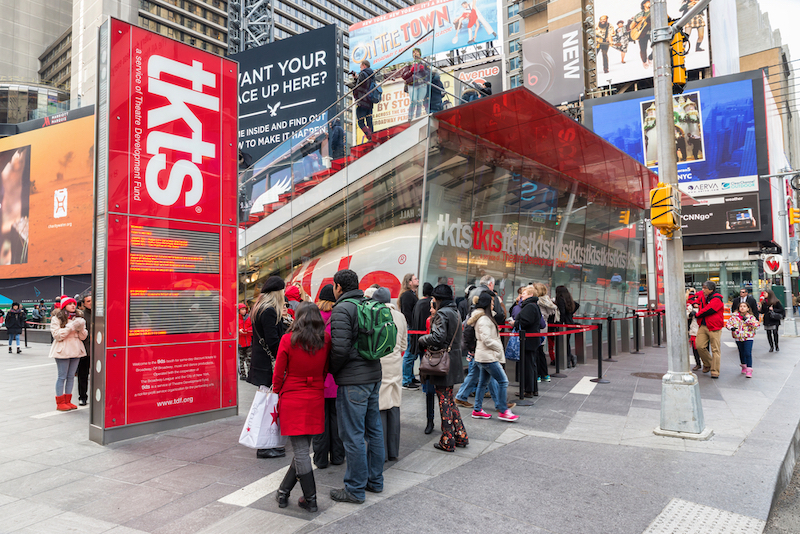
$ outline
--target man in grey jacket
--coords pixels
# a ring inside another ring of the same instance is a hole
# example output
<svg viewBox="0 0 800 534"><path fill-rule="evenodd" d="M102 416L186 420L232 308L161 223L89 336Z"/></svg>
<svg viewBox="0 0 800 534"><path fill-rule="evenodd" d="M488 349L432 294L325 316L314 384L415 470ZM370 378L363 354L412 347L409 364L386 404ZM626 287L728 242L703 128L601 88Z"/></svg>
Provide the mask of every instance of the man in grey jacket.
<svg viewBox="0 0 800 534"><path fill-rule="evenodd" d="M380 360L366 360L358 354L357 345L358 333L357 304L348 299L363 300L363 293L358 287L358 277L351 269L337 271L333 278L334 294L337 300L330 317L331 335L331 349L329 369L338 386L336 405L339 433L344 445L347 463L344 479L344 488L331 490L330 495L334 501L362 504L365 499L365 491L380 493L383 489L383 469L385 457L385 449L379 407L379 396L382 374Z"/></svg>

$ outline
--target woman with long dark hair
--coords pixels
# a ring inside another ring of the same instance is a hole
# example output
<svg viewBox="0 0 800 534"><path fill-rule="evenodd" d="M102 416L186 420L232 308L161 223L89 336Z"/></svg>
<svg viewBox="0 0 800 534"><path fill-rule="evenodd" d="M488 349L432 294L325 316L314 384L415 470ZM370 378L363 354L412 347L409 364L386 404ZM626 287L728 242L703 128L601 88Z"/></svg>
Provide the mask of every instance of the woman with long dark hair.
<svg viewBox="0 0 800 534"><path fill-rule="evenodd" d="M761 304L760 312L763 318L764 328L766 332L770 347L769 352L780 351L779 346L779 327L783 318L785 317L785 309L774 293L771 289L767 289L765 297Z"/></svg>
<svg viewBox="0 0 800 534"><path fill-rule="evenodd" d="M580 304L574 301L569 291L564 285L556 287L555 293L556 295L555 302L559 310L560 320L560 324L574 324L573 314L580 308ZM571 334L566 334L567 364L568 367L575 367L577 363L577 358L573 355L570 343Z"/></svg>
<svg viewBox="0 0 800 534"><path fill-rule="evenodd" d="M295 310L295 319L287 334L282 336L277 353L273 382L273 392L279 395L278 410L282 435L291 437L294 458L276 494L276 498L281 508L288 506L288 498L293 487L299 480L303 493L297 504L310 512L317 512L316 489L310 455L312 438L325 430L323 387L328 366L330 347L330 335L325 330L325 323L316 305L302 301Z"/></svg>
<svg viewBox="0 0 800 534"><path fill-rule="evenodd" d="M467 447L469 440L453 395L453 386L463 381L463 364L461 355L462 337L460 316L454 303L452 288L445 284L439 284L432 292L432 303L436 310L431 320L431 333L420 337L418 343L420 350L450 350L450 365L447 375L432 375L427 377L435 388L440 408L442 436L433 447L448 452L454 452L456 447Z"/></svg>
<svg viewBox="0 0 800 534"><path fill-rule="evenodd" d="M283 317L285 307L284 294L285 282L278 276L270 276L264 284L258 298L251 311L251 322L253 331L251 364L248 379L250 383L258 387L263 386L271 387L273 383L273 367L281 339L285 332ZM274 458L286 456L284 447L269 449L257 449L257 458Z"/></svg>
<svg viewBox="0 0 800 534"><path fill-rule="evenodd" d="M88 336L85 320L81 311L77 310L77 301L70 297L63 297L60 308L52 317L50 327L54 341L51 347L49 357L56 359L58 375L56 383L56 396L57 410L62 411L77 409L77 406L71 403L73 385L80 358L87 354L83 342Z"/></svg>

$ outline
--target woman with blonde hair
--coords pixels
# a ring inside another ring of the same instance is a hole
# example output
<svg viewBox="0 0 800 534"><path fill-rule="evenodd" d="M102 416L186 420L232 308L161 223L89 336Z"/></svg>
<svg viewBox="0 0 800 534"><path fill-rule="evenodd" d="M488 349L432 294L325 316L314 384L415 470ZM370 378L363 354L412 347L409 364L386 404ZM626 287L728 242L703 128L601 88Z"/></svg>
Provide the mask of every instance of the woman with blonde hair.
<svg viewBox="0 0 800 534"><path fill-rule="evenodd" d="M252 353L250 371L248 381L257 387L264 386L271 387L273 382L273 367L281 339L285 332L285 326L282 318L285 306L284 293L285 284L282 278L278 276L270 276L265 283L258 298L251 311L251 320L253 332ZM285 456L285 447L270 449L258 449L257 458L275 458Z"/></svg>
<svg viewBox="0 0 800 534"><path fill-rule="evenodd" d="M56 402L58 411L66 411L78 408L71 401L74 379L80 359L87 354L83 342L88 336L85 320L81 311L77 310L77 301L73 298L64 296L62 300L60 309L54 313L50 325L51 333L54 339L49 356L56 360L58 373L56 384Z"/></svg>

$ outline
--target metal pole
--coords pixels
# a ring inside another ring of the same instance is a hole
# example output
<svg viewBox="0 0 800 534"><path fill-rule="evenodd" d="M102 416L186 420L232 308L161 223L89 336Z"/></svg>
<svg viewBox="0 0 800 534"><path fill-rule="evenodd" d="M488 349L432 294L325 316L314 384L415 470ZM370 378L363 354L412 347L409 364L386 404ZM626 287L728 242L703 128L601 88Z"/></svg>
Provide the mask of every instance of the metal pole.
<svg viewBox="0 0 800 534"><path fill-rule="evenodd" d="M789 222L786 192L786 180L782 177L777 177L778 189L780 193L780 214L785 216L785 221L781 218L782 235L783 241L782 247L783 281L785 291L786 307L785 305L786 319L785 323L791 322L794 328L794 310L792 304L792 299L791 268L789 258L789 249L790 243L788 226ZM796 335L793 327L791 334ZM791 333L784 330L786 334Z"/></svg>
<svg viewBox="0 0 800 534"><path fill-rule="evenodd" d="M634 350L632 353L636 354L640 353L641 334L640 327L641 329L640 322L640 317L635 313L633 317L634 331Z"/></svg>
<svg viewBox="0 0 800 534"><path fill-rule="evenodd" d="M613 318L610 314L607 318L608 328L607 332L608 346L608 357L605 362L611 363L615 363L618 361L612 358L612 356L617 354L616 339L616 330L614 327Z"/></svg>
<svg viewBox="0 0 800 534"><path fill-rule="evenodd" d="M556 369L556 373L552 374L551 377L558 378L563 378L569 376L560 372L560 361L563 355L563 351L564 347L562 343L562 337L564 337L560 335L554 337L555 361ZM560 332L560 330L556 330L556 332Z"/></svg>
<svg viewBox="0 0 800 534"><path fill-rule="evenodd" d="M697 378L690 370L690 360L684 308L684 280L682 231L678 229L666 240L664 253L665 309L673 311L666 315L667 325L668 371L662 379L662 394L660 426L654 433L685 438L708 439L712 433L705 425ZM672 30L669 26L666 0L654 0L651 4L651 21L653 32L654 79L658 144L659 180L678 188L677 159L674 137L674 123L672 89L673 85L671 51Z"/></svg>
<svg viewBox="0 0 800 534"><path fill-rule="evenodd" d="M603 379L602 364L603 359L602 356L602 333L603 327L602 323L597 323L598 331L598 337L599 341L597 349L598 373L597 378L590 379L591 382L600 383L609 383L609 380Z"/></svg>

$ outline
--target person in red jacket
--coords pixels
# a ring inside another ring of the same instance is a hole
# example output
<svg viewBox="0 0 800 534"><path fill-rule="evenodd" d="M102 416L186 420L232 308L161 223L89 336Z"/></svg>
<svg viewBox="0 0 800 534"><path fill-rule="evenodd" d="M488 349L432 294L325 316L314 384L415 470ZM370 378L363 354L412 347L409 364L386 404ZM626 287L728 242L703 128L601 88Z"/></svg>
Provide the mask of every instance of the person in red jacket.
<svg viewBox="0 0 800 534"><path fill-rule="evenodd" d="M310 512L317 512L316 488L310 454L310 449L313 436L323 433L325 429L324 400L324 383L328 368L331 338L325 330L325 325L317 305L302 301L295 311L295 319L289 331L281 339L276 358L273 379L273 392L279 395L278 409L281 435L290 437L294 454L292 462L275 496L281 509L287 506L290 492L299 479L304 496L298 500L298 505Z"/></svg>
<svg viewBox="0 0 800 534"><path fill-rule="evenodd" d="M696 338L696 346L703 364L702 372L707 374L710 370L711 378L719 378L720 368L720 345L721 331L724 326L724 302L722 296L717 292L715 282L707 281L702 284L702 291L698 293L695 300L699 305L699 309L695 316L698 322L699 326Z"/></svg>
<svg viewBox="0 0 800 534"><path fill-rule="evenodd" d="M249 373L251 359L252 331L252 326L248 308L246 304L242 303L238 305L238 329L239 333L238 340L239 368L240 380L246 380Z"/></svg>

